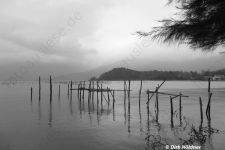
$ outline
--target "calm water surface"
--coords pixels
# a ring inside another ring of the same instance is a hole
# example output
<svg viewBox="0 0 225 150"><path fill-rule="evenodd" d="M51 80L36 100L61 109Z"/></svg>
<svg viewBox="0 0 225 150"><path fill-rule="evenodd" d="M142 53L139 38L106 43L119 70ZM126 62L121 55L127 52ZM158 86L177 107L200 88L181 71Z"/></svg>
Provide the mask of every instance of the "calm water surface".
<svg viewBox="0 0 225 150"><path fill-rule="evenodd" d="M211 82L212 97L211 114L211 121L208 121L205 114L206 106L208 101L207 86L207 82L179 81L166 81L160 89L163 92L177 94L181 93L189 98L182 98L182 115L180 121L179 106L179 98L173 99L174 111L173 123L171 122L170 107L170 100L169 96L159 95L159 112L158 116L156 115L155 102L155 95L150 101L149 116L146 106L147 98L146 89L155 90L156 86L163 81L144 81L141 96L141 108L139 112L139 94L140 82L136 81L131 81L130 110L129 108L127 96L125 106L124 103L124 92L120 91L115 91L115 104L113 110L113 99L110 93L110 104L107 103L103 96L102 104L100 94L97 96L95 92L93 97L88 102L88 93L84 91L84 98L79 99L76 91L72 91L72 97L67 95L67 84L57 82L53 84L53 95L52 102L50 102L49 87L49 83L42 83L41 92L41 99L39 102L38 89L38 82L19 82L14 85L7 85L2 83L0 86L0 150L73 150L77 149L86 150L108 150L165 149L165 145L201 145L202 149L211 150L224 149L225 145L225 82ZM119 89L123 89L124 83L115 81L102 83L104 88ZM199 97L201 97L203 102L203 122L201 122L200 115ZM33 89L33 96L31 101L31 86ZM59 85L62 87L59 96ZM77 88L77 84L73 84L73 88ZM107 93L104 93L105 98L108 99Z"/></svg>

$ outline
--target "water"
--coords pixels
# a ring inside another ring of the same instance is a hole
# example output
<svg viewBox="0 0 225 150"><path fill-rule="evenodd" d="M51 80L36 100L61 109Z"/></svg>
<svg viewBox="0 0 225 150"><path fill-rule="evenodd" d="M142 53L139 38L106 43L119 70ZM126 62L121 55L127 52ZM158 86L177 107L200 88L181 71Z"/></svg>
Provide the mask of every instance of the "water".
<svg viewBox="0 0 225 150"><path fill-rule="evenodd" d="M174 111L173 123L171 123L170 110L170 100L169 96L159 95L159 108L158 121L155 109L155 96L150 100L149 117L147 113L146 105L147 99L146 89L155 90L155 87L163 81L144 81L141 96L141 111L138 106L140 82L136 81L131 81L130 112L128 108L128 101L126 98L126 107L124 107L124 92L115 91L115 109L113 110L112 96L110 94L110 106L103 97L103 105L101 107L101 97L99 93L99 103L95 92L93 101L91 98L88 104L88 93L85 92L84 99L78 100L77 91L72 91L72 100L67 94L68 84L59 83L53 83L53 94L52 103L50 103L49 88L49 83L42 83L41 92L41 100L39 103L38 88L38 82L19 82L13 85L0 84L0 150L59 150L63 149L70 150L78 149L87 150L116 150L121 149L125 150L148 149L164 149L165 145L201 145L202 148L211 150L224 149L225 145L225 103L224 99L225 95L225 82L211 82L212 97L211 114L211 121L207 120L205 113L207 102L207 82L179 81L166 81L160 89L162 92L187 95L189 98L182 97L182 120L179 119L179 98L173 99ZM104 88L108 87L112 89L123 89L124 82L106 82L102 84ZM200 114L199 97L201 97L203 102L203 121L201 124ZM31 87L33 87L33 96L31 102ZM60 97L58 93L60 84L61 88ZM103 93L107 99L107 93ZM76 84L72 87L77 88Z"/></svg>

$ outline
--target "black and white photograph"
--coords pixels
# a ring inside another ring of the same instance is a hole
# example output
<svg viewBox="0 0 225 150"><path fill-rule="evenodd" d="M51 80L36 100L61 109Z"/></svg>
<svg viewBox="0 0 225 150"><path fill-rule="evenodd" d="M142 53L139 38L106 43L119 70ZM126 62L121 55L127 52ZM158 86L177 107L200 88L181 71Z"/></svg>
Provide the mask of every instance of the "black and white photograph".
<svg viewBox="0 0 225 150"><path fill-rule="evenodd" d="M0 0L0 150L224 150L225 146L225 0Z"/></svg>

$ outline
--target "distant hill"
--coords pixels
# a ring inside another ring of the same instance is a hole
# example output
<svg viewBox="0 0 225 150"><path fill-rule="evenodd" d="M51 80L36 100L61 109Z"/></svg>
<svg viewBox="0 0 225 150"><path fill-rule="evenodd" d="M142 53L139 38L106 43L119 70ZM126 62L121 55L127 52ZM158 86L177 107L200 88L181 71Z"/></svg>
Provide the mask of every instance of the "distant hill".
<svg viewBox="0 0 225 150"><path fill-rule="evenodd" d="M102 74L98 79L99 80L200 80L203 78L202 75L197 73L198 72L194 72L172 71L159 71L155 70L151 71L137 71L129 69L123 68L115 68L111 70Z"/></svg>

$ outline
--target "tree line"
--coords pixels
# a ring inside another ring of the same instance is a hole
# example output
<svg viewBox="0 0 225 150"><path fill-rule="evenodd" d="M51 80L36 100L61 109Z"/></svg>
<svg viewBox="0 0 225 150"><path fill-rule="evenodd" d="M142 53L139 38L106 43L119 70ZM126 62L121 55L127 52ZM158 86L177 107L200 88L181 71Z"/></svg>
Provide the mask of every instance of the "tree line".
<svg viewBox="0 0 225 150"><path fill-rule="evenodd" d="M93 77L92 76L91 80L204 80L204 77L207 76L221 75L225 75L225 70L209 71L210 70L205 71L203 70L199 73L195 71L189 71L191 72L183 71L159 71L155 70L151 71L138 71L125 68L115 68L111 70L100 75L99 78Z"/></svg>

